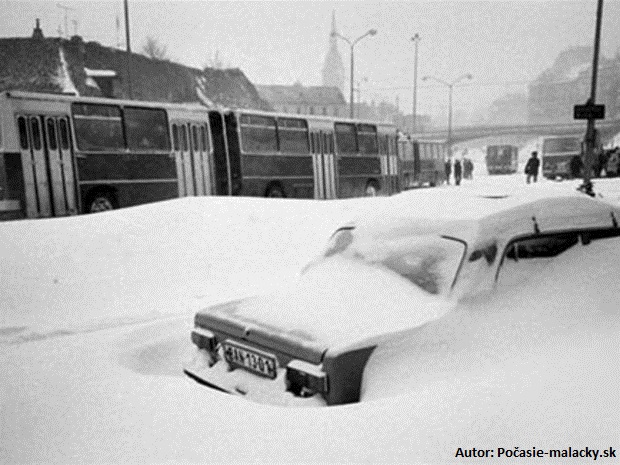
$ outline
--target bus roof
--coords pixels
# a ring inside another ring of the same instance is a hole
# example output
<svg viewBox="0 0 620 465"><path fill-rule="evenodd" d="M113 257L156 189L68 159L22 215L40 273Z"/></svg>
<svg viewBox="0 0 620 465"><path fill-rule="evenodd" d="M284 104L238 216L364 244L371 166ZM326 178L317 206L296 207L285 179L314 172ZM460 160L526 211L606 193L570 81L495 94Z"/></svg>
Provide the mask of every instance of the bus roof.
<svg viewBox="0 0 620 465"><path fill-rule="evenodd" d="M76 102L98 104L103 104L123 106L140 106L152 108L160 108L184 110L201 111L207 112L214 109L195 103L181 103L159 102L134 100L116 99L99 97L72 95L66 94L43 93L20 91L3 91L0 95L6 99L27 100L33 101L34 100L45 102L62 102L67 104Z"/></svg>

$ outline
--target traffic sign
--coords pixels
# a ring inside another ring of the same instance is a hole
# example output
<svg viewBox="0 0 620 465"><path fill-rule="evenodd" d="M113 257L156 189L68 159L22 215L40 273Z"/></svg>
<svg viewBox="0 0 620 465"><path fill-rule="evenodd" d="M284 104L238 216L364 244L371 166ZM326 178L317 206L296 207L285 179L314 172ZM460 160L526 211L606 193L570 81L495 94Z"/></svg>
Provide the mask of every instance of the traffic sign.
<svg viewBox="0 0 620 465"><path fill-rule="evenodd" d="M600 105L587 103L583 105L574 105L574 119L605 119L605 105L601 104Z"/></svg>

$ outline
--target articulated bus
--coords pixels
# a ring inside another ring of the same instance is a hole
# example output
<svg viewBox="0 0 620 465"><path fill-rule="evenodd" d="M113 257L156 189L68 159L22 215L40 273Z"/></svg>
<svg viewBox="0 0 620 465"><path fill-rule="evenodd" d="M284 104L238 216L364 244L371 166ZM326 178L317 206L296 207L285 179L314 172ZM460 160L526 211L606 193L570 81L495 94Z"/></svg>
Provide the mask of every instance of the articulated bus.
<svg viewBox="0 0 620 465"><path fill-rule="evenodd" d="M398 141L401 161L401 168L402 184L404 189L427 186L431 187L440 185L446 181L445 170L445 162L448 157L448 150L447 145L444 141L426 140L412 140L407 136L401 135Z"/></svg>
<svg viewBox="0 0 620 465"><path fill-rule="evenodd" d="M486 149L486 156L485 158L487 170L489 175L494 175L513 174L517 172L518 168L518 147L511 145L489 145Z"/></svg>
<svg viewBox="0 0 620 465"><path fill-rule="evenodd" d="M0 219L51 217L102 211L184 196L213 195L233 195L327 199L397 193L400 189L395 126L387 124L323 117L280 114L250 110L219 111L193 104L172 104L20 92L0 93Z"/></svg>

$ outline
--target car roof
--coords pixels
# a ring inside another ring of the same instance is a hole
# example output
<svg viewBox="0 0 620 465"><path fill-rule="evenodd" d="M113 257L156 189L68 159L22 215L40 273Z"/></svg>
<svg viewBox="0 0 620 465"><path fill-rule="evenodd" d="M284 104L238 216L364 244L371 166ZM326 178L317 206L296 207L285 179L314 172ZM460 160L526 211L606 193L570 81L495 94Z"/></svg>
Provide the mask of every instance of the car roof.
<svg viewBox="0 0 620 465"><path fill-rule="evenodd" d="M447 188L419 189L381 200L382 206L374 204L349 225L355 227L357 235L367 235L386 238L393 236L437 234L454 237L470 244L485 241L492 237L508 239L519 235L591 228L610 228L616 226L615 221L620 221L620 206L579 193L553 187L533 187L528 189L509 191L494 190L483 193L467 189Z"/></svg>

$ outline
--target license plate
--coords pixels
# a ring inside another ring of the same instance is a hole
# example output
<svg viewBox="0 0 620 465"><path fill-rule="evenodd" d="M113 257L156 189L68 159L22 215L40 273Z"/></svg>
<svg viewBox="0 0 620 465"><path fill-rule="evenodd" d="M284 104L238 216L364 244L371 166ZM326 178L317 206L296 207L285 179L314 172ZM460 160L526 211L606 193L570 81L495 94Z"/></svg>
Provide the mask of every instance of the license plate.
<svg viewBox="0 0 620 465"><path fill-rule="evenodd" d="M270 354L245 346L236 343L231 341L225 341L223 344L224 355L227 362L233 366L241 367L252 372L272 379L276 377L276 368L277 364L276 357Z"/></svg>

